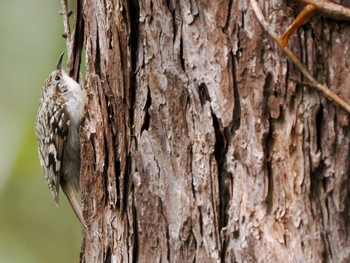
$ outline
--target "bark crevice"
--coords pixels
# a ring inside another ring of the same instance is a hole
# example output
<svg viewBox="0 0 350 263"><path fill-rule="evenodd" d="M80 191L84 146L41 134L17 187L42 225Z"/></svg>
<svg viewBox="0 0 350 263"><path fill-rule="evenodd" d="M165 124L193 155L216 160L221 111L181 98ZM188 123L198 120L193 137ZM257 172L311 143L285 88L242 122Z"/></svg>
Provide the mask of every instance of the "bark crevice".
<svg viewBox="0 0 350 263"><path fill-rule="evenodd" d="M85 1L79 24L83 26L85 36L87 73L86 84L89 94L89 108L82 132L82 178L84 211L93 239L84 241L82 258L87 262L101 262L110 260L120 262L242 262L247 260L273 262L293 260L300 262L331 260L345 263L350 257L348 231L349 198L348 185L350 142L348 116L319 94L302 88L292 76L301 77L294 66L288 63L276 45L271 43L249 6L249 1L184 1L104 0L103 2ZM345 70L348 64L346 50L350 50L350 31L335 29L326 19L321 26L316 17L307 30L300 30L297 38L291 39L290 47L318 78L325 78L336 92L342 92L350 81ZM275 29L285 28L287 15L299 4L292 4L287 11L281 1L261 1L265 14Z"/></svg>

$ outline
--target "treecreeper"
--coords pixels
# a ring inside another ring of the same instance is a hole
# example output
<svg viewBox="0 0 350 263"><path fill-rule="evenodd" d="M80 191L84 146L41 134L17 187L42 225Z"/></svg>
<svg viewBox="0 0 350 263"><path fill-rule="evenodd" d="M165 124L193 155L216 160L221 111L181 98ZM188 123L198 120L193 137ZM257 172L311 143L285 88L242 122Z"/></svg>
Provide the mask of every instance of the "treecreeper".
<svg viewBox="0 0 350 263"><path fill-rule="evenodd" d="M61 187L81 224L85 232L87 229L83 218L80 197L80 139L78 129L85 112L85 107L87 99L85 90L62 69L62 61L64 53L62 53L58 61L56 69L51 73L43 86L35 125L40 163L44 173L48 186L57 205L59 204L59 188Z"/></svg>

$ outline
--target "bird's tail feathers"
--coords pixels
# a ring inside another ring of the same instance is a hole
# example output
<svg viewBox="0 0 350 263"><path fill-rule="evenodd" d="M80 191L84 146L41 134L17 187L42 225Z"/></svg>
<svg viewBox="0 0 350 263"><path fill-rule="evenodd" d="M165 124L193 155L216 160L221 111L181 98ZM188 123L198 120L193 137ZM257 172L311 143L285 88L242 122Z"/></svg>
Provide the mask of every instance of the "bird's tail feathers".
<svg viewBox="0 0 350 263"><path fill-rule="evenodd" d="M74 185L72 183L68 182L61 182L61 187L67 198L70 204L80 223L85 233L87 232L87 227L84 220L82 213L82 210L81 203L79 200L78 194L76 189Z"/></svg>

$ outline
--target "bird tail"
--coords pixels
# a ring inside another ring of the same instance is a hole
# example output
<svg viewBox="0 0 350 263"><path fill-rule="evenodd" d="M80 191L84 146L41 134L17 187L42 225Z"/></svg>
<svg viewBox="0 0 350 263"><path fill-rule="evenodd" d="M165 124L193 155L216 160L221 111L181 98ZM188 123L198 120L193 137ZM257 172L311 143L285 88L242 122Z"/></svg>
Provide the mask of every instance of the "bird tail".
<svg viewBox="0 0 350 263"><path fill-rule="evenodd" d="M80 203L77 191L75 187L71 182L66 182L68 181L62 182L61 180L61 187L67 198L71 206L81 225L85 233L87 232L87 227L84 220L82 213L82 210L81 203Z"/></svg>

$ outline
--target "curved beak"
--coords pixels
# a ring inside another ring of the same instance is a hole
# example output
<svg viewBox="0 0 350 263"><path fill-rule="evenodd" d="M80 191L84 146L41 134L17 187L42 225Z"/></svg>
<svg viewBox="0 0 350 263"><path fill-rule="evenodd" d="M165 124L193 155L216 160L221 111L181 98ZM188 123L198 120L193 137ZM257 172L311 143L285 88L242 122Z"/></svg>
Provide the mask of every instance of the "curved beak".
<svg viewBox="0 0 350 263"><path fill-rule="evenodd" d="M58 69L56 70L61 70L61 66L64 54L64 51L60 56L56 67Z"/></svg>

